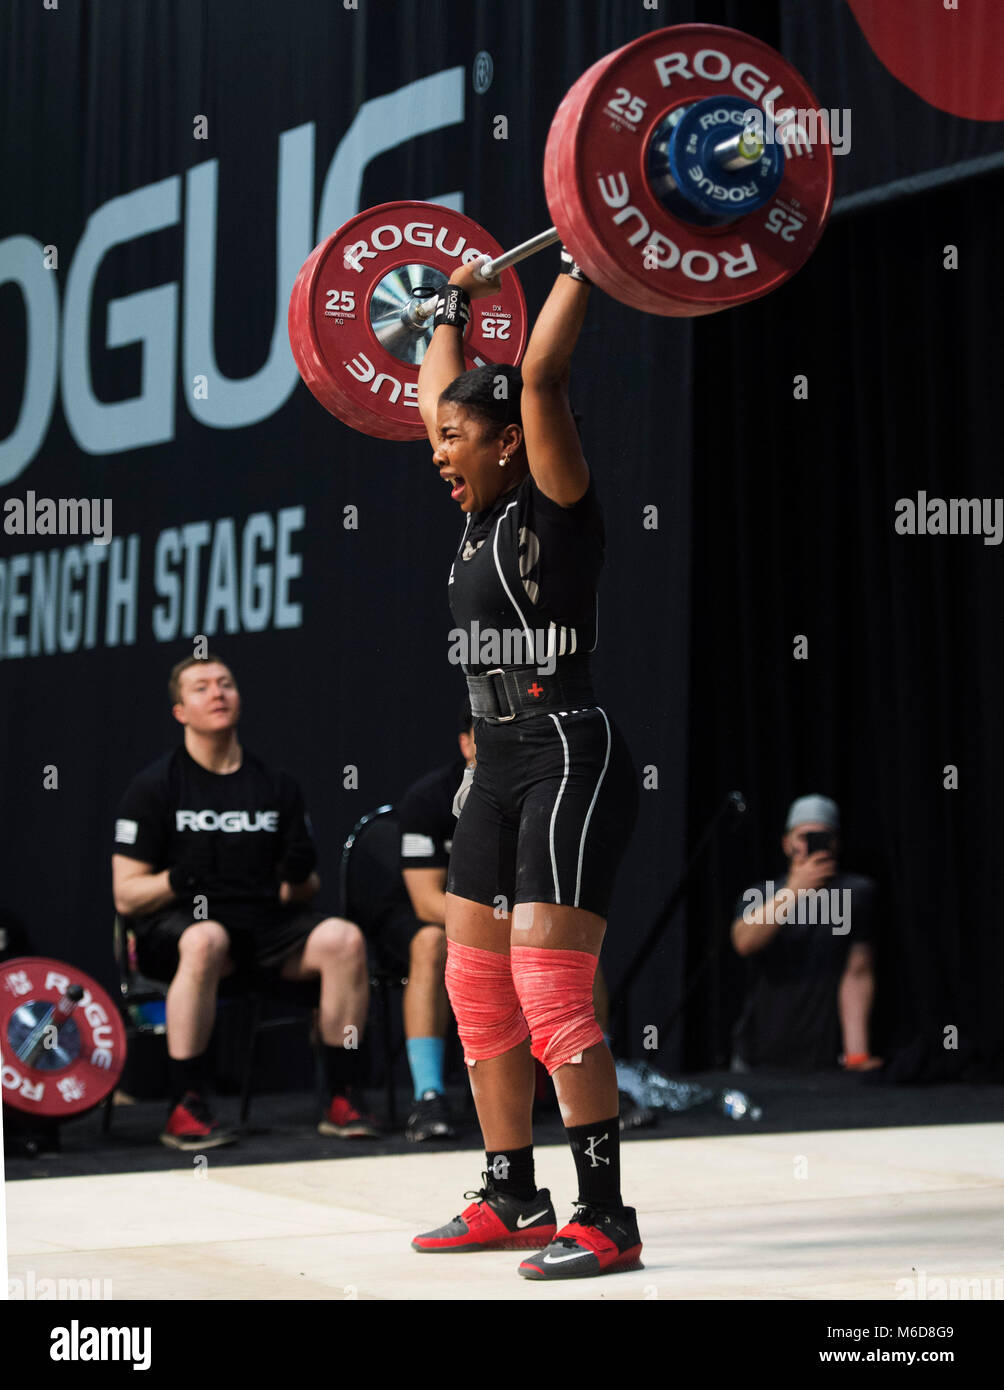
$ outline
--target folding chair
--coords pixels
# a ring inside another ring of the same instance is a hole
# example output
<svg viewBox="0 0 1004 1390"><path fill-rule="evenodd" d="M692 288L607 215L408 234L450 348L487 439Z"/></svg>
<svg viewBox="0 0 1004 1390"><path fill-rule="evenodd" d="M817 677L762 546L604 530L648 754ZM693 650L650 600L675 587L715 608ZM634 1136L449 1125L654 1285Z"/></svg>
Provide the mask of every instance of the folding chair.
<svg viewBox="0 0 1004 1390"><path fill-rule="evenodd" d="M248 984L239 979L220 981L218 1003L226 1005L240 999L249 1009L249 1023L242 1073L240 1123L245 1124L250 1110L257 1047L261 1033L283 1027L309 1025L315 1060L315 1087L319 1111L324 1109L324 1073L319 1034L315 1034L313 1023L318 997L318 985L312 981L277 981L268 985ZM169 982L151 980L141 974L137 966L135 933L129 921L116 914L113 931L113 950L120 984L120 1007L128 1041L143 1034L166 1035L166 1024L160 1006L166 998ZM264 1003L275 1001L295 1007L297 1012L262 1018ZM104 1104L101 1129L107 1134L111 1127L113 1095L109 1095Z"/></svg>
<svg viewBox="0 0 1004 1390"><path fill-rule="evenodd" d="M401 969L388 968L379 960L379 949L372 937L378 915L397 894L397 887L404 892L400 877L400 832L393 806L388 802L359 819L343 846L340 869L341 915L360 926L369 943L370 983L380 999L384 1076L388 1127L396 1128L397 1115L394 1085L394 1066L403 1048L393 1047L393 1015L391 1009L391 992L405 987L408 977Z"/></svg>

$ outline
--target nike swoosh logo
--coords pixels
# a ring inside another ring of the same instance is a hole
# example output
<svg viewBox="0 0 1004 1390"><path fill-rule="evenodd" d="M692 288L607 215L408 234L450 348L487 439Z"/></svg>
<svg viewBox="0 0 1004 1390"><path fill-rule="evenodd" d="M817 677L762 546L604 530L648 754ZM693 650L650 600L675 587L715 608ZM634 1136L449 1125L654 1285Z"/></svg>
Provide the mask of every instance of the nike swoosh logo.
<svg viewBox="0 0 1004 1390"><path fill-rule="evenodd" d="M517 1228L523 1228L546 1214L546 1208L540 1212L526 1217L517 1217Z"/></svg>
<svg viewBox="0 0 1004 1390"><path fill-rule="evenodd" d="M571 1254L559 1256L552 1256L545 1254L543 1257L543 1262L548 1263L556 1263L584 1257L592 1253L588 1251L579 1251Z"/></svg>

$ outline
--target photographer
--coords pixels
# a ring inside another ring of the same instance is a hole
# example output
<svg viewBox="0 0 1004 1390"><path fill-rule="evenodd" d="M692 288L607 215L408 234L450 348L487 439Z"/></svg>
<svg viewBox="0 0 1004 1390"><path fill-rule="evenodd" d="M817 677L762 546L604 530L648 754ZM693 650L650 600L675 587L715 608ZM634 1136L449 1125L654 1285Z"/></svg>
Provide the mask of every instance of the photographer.
<svg viewBox="0 0 1004 1390"><path fill-rule="evenodd" d="M872 940L876 887L872 880L840 870L840 814L835 801L820 795L798 797L790 807L781 844L787 860L787 873L780 881L766 880L744 891L736 905L730 934L736 952L749 960L750 983L744 1007L734 1029L732 1070L746 1071L760 1064L808 1071L832 1066L838 1060L849 1070L867 1070L882 1064L869 1051L869 1020L874 994Z"/></svg>

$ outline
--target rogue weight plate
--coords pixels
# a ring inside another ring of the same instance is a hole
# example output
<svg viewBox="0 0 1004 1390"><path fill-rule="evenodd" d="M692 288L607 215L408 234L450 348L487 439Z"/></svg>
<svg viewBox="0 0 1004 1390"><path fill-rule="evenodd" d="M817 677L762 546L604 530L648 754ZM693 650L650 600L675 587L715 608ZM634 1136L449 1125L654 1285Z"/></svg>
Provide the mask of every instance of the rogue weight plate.
<svg viewBox="0 0 1004 1390"><path fill-rule="evenodd" d="M126 1061L126 1037L120 1014L102 987L74 966L46 958L13 958L0 964L0 1078L3 1102L21 1111L59 1118L73 1117L97 1106L114 1089Z"/></svg>
<svg viewBox="0 0 1004 1390"><path fill-rule="evenodd" d="M599 287L637 308L669 316L699 315L747 302L775 289L803 265L817 243L829 215L833 189L832 149L828 143L809 144L805 132L787 113L820 110L812 90L782 56L752 37L720 26L686 25L652 32L601 59L574 84L559 107L549 133L545 156L545 185L550 213L568 249ZM673 214L656 195L650 161L653 144L665 137L666 119L674 109L723 95L738 96L764 111L764 128L783 142L784 170L780 185L767 203L725 225L700 226Z"/></svg>
<svg viewBox="0 0 1004 1390"><path fill-rule="evenodd" d="M304 381L324 407L353 427L379 437L402 440L423 438L426 431L417 407L418 371L433 330L431 318L416 324L408 311L438 291L458 265L501 255L504 249L470 218L442 205L405 201L384 204L357 214L312 252L299 273L290 298L288 321L291 348ZM523 354L527 333L525 300L514 269L503 271L499 293L474 300L463 346L467 368L490 363L517 364Z"/></svg>

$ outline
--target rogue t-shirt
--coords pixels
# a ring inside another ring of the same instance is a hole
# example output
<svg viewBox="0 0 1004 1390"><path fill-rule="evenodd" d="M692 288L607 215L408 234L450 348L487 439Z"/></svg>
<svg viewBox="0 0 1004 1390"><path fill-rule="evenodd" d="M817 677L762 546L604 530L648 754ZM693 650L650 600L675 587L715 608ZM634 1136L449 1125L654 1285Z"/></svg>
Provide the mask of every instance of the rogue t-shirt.
<svg viewBox="0 0 1004 1390"><path fill-rule="evenodd" d="M292 776L272 771L245 749L240 768L229 774L212 773L196 762L182 745L139 773L118 804L113 852L150 864L156 873L183 863L195 877L191 893L207 897L207 917L237 929L259 929L271 924L279 910L279 883L303 883L317 863L317 853L300 790Z"/></svg>

